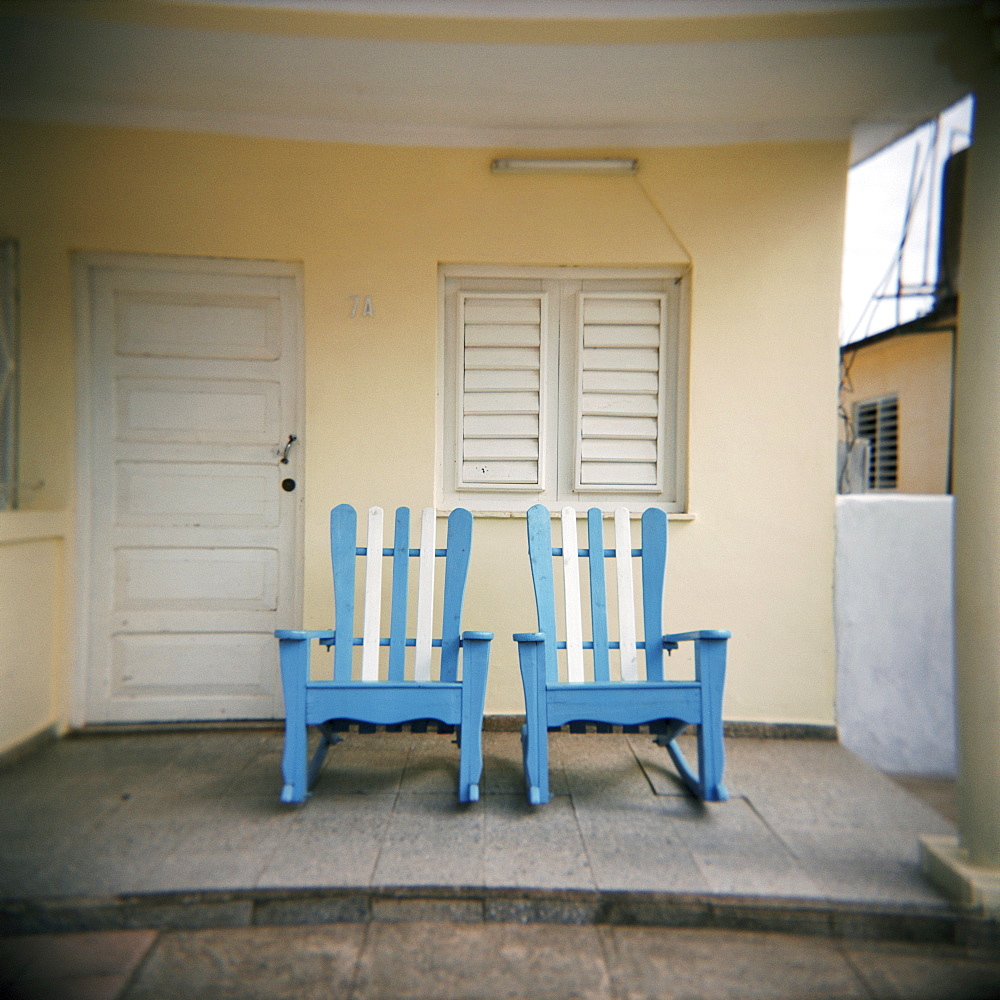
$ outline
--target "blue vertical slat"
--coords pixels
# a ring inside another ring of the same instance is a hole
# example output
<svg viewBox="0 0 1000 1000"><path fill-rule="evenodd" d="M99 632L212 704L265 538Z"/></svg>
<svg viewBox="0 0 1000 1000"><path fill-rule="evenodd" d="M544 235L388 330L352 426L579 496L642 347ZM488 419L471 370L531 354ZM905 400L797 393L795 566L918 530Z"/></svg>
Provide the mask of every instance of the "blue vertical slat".
<svg viewBox="0 0 1000 1000"><path fill-rule="evenodd" d="M530 508L527 515L528 546L538 617L538 631L544 634L546 683L558 683L557 641L551 536L550 512L544 505L536 504Z"/></svg>
<svg viewBox="0 0 1000 1000"><path fill-rule="evenodd" d="M663 592L667 551L667 515L661 508L649 508L642 514L642 577L646 675L647 681L663 681L663 653L662 636Z"/></svg>
<svg viewBox="0 0 1000 1000"><path fill-rule="evenodd" d="M591 508L588 512L588 532L591 612L594 664L594 680L598 682L610 681L608 645L607 608L603 527L603 518L601 510L597 508Z"/></svg>
<svg viewBox="0 0 1000 1000"><path fill-rule="evenodd" d="M447 682L457 682L458 657L461 624L460 620L471 550L472 514L464 508L455 508L448 517L446 555L446 567L443 600L441 660L440 679Z"/></svg>
<svg viewBox="0 0 1000 1000"><path fill-rule="evenodd" d="M392 600L390 628L388 676L390 681L399 681L404 680L407 616L410 524L410 508L400 507L396 512L393 555Z"/></svg>
<svg viewBox="0 0 1000 1000"><path fill-rule="evenodd" d="M331 553L333 570L335 617L334 680L339 682L352 680L353 637L354 623L356 541L357 536L356 513L352 505L342 504L331 510L330 521Z"/></svg>

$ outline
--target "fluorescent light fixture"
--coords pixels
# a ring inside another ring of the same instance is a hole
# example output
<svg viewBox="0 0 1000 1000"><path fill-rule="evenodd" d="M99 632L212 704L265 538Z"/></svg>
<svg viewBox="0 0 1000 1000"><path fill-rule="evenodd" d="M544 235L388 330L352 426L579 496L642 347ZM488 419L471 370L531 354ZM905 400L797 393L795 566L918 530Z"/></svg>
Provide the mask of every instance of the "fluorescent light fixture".
<svg viewBox="0 0 1000 1000"><path fill-rule="evenodd" d="M586 159L560 158L540 159L497 159L492 162L491 169L493 173L574 173L597 174L634 174L638 167L638 161L634 159L616 159L608 158Z"/></svg>

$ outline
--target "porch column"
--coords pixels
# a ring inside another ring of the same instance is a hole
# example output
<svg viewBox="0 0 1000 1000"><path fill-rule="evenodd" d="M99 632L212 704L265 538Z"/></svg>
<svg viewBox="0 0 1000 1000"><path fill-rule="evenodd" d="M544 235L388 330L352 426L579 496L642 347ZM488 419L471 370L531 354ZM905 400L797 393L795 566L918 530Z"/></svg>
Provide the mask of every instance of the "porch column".
<svg viewBox="0 0 1000 1000"><path fill-rule="evenodd" d="M969 153L962 245L955 388L954 487L956 498L955 552L957 700L959 743L959 838L922 837L923 869L961 905L992 913L1000 913L1000 66L996 57L976 85L974 143Z"/></svg>

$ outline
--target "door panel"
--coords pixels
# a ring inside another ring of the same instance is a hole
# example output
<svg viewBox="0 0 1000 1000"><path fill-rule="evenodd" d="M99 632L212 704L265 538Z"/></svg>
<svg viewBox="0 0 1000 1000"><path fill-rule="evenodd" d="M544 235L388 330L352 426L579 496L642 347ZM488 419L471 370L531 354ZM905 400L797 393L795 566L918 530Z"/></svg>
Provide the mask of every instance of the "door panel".
<svg viewBox="0 0 1000 1000"><path fill-rule="evenodd" d="M119 548L116 552L115 580L116 584L115 605L119 610L130 611L157 609L192 609L277 611L278 551L265 549L133 549Z"/></svg>
<svg viewBox="0 0 1000 1000"><path fill-rule="evenodd" d="M289 433L301 438L298 415L301 380L300 278L296 267L282 264L194 259L121 257L86 263L89 441L86 451L91 556L86 721L165 721L279 717L282 711L273 628L298 621L301 606L299 552L303 454L298 441L285 466L277 461ZM294 493L280 489L285 476L297 480Z"/></svg>
<svg viewBox="0 0 1000 1000"><path fill-rule="evenodd" d="M216 633L202 634L133 634L115 636L112 646L114 686L112 698L122 700L161 703L160 716L171 716L181 690L189 701L235 700L239 698L270 699L275 648L273 636ZM204 664L212 664L212 670L204 670Z"/></svg>
<svg viewBox="0 0 1000 1000"><path fill-rule="evenodd" d="M183 462L125 461L116 463L115 476L117 488L117 526L187 526L200 529L219 527L278 527L280 498L276 493L272 458L269 463L239 464L205 461L194 463Z"/></svg>
<svg viewBox="0 0 1000 1000"><path fill-rule="evenodd" d="M281 305L260 282L248 277L225 275L223 283L214 284L212 275L155 274L149 271L122 275L109 305L114 309L115 345L117 354L179 358L278 360L282 352Z"/></svg>
<svg viewBox="0 0 1000 1000"><path fill-rule="evenodd" d="M281 387L279 383L233 379L158 379L121 376L117 382L120 439L128 441L172 440L177 442L196 443L211 441L246 444L271 444L279 438L281 431Z"/></svg>

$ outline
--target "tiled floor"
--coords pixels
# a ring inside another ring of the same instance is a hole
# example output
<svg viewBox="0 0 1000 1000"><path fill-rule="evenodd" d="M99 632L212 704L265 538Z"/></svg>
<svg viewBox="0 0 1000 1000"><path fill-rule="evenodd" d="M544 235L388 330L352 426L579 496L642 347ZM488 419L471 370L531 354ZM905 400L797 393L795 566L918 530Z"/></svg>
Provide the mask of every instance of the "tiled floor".
<svg viewBox="0 0 1000 1000"><path fill-rule="evenodd" d="M994 1000L1000 989L1000 956L940 946L845 941L815 936L670 928L435 922L347 923L299 927L263 927L185 931L121 931L37 936L0 941L0 995L11 1000L211 1000L227 997L299 1000L349 998L356 1000L485 998L599 998L603 1000L794 998L883 1000Z"/></svg>
<svg viewBox="0 0 1000 1000"><path fill-rule="evenodd" d="M834 742L728 739L729 803L703 806L684 795L665 755L648 736L558 734L552 738L552 802L534 810L524 803L518 739L514 733L486 733L482 802L462 807L455 800L457 753L448 736L401 734L351 735L333 750L313 796L303 808L280 805L280 732L253 730L95 736L62 740L0 775L0 996L77 998L220 997L694 997L959 997L977 1000L1000 996L1000 935L988 928L966 948L954 947L957 913L919 872L917 835L953 832L950 821L897 783L866 766Z"/></svg>
<svg viewBox="0 0 1000 1000"><path fill-rule="evenodd" d="M455 799L457 753L448 736L403 734L351 735L332 751L313 797L301 808L279 804L281 737L277 732L250 731L74 738L61 741L0 775L0 800L18 805L0 813L0 900L193 890L437 886L722 894L939 907L946 903L919 871L917 835L953 832L951 822L833 742L729 739L726 777L733 797L727 804L701 805L682 792L665 752L647 736L556 734L552 740L553 800L534 810L524 803L517 734L487 733L482 802L460 807Z"/></svg>

